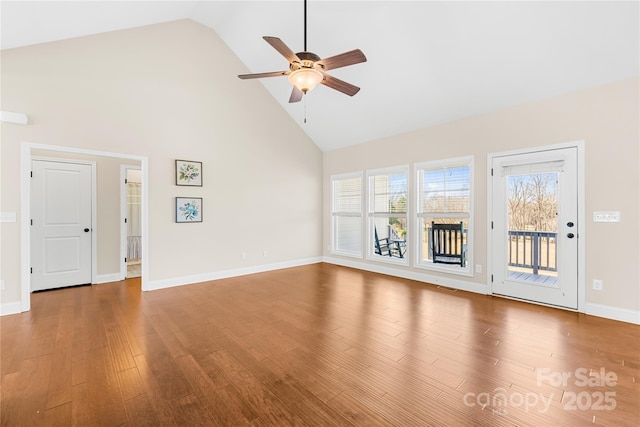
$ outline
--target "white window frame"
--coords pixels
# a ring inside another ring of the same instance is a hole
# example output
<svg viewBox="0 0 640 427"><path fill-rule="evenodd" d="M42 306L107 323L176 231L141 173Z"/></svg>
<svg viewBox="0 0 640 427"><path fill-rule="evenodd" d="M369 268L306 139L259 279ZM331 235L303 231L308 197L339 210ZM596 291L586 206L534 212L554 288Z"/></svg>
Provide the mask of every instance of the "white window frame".
<svg viewBox="0 0 640 427"><path fill-rule="evenodd" d="M331 231L330 244L330 253L332 254L357 258L363 258L362 242L364 242L363 235L363 226L364 196L366 189L366 184L364 180L364 173L362 171L349 173L333 175L330 177L331 221L330 227ZM354 178L359 178L361 182L361 199L360 212L339 212L335 211L335 182ZM360 234L360 246L356 252L337 249L336 234L336 218L343 217L360 218L360 224L359 230Z"/></svg>
<svg viewBox="0 0 640 427"><path fill-rule="evenodd" d="M427 270L464 276L473 277L473 264L474 252L473 247L475 223L474 222L474 156L465 156L456 158L437 160L418 163L414 165L414 175L415 185L414 198L415 214L413 215L415 222L414 243L415 253L414 258L415 267ZM422 224L425 217L432 217L434 213L423 213L421 203L421 193L420 173L424 170L433 170L457 167L463 167L465 166L469 167L469 211L468 215L445 213L437 213L438 217L445 218L454 218L467 219L468 223L468 227L466 239L467 245L466 260L466 264L464 268L455 265L439 264L428 262L423 260L423 245L421 244L423 236Z"/></svg>
<svg viewBox="0 0 640 427"><path fill-rule="evenodd" d="M367 248L366 252L367 260L408 266L412 246L410 240L412 226L409 208L411 205L411 182L410 169L409 165L398 166L371 170L366 171L365 188L366 199L364 207L367 213L366 235L366 239ZM407 196L407 209L404 215L407 226L407 233L408 241L407 254L404 258L381 256L375 253L374 247L375 245L373 233L374 227L374 218L380 218L401 217L403 214L393 213L377 213L371 211L371 194L373 187L370 183L372 177L380 175L391 175L394 174L406 174L407 186L406 192Z"/></svg>

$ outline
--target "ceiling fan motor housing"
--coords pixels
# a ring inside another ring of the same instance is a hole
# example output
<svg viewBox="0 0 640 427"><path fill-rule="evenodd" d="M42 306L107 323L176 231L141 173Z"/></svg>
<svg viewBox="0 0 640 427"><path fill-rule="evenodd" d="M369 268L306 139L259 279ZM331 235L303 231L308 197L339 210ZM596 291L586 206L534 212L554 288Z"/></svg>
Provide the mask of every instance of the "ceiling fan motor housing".
<svg viewBox="0 0 640 427"><path fill-rule="evenodd" d="M301 68L315 68L314 66L315 62L320 61L321 58L317 55L311 52L300 52L295 54L300 60L300 62L294 61L290 63L290 71L294 71Z"/></svg>

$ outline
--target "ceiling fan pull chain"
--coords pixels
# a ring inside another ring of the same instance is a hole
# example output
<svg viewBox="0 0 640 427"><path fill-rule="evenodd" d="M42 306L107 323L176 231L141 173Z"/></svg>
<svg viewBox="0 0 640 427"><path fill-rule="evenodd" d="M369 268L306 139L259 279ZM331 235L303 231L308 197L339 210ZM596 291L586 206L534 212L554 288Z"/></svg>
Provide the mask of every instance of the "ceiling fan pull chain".
<svg viewBox="0 0 640 427"><path fill-rule="evenodd" d="M307 121L307 100L306 102L307 97L305 95L304 100L304 122L306 125Z"/></svg>

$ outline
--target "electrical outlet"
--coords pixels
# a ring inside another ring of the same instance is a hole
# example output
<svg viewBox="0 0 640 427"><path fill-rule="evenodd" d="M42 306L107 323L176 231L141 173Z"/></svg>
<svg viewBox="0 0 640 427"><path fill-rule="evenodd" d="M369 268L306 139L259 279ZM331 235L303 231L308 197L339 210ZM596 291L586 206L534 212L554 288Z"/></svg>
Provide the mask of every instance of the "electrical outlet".
<svg viewBox="0 0 640 427"><path fill-rule="evenodd" d="M596 290L601 291L603 288L603 281L599 279L594 279L593 282L593 290Z"/></svg>
<svg viewBox="0 0 640 427"><path fill-rule="evenodd" d="M263 250L263 257L267 257L268 255L268 254L267 250Z"/></svg>
<svg viewBox="0 0 640 427"><path fill-rule="evenodd" d="M246 260L247 256L246 252L242 252L241 254L241 258L242 260Z"/></svg>
<svg viewBox="0 0 640 427"><path fill-rule="evenodd" d="M0 291L4 291L5 289L5 282L4 280L0 280Z"/></svg>
<svg viewBox="0 0 640 427"><path fill-rule="evenodd" d="M478 264L476 264L475 267L475 272L478 273L482 273L482 265Z"/></svg>

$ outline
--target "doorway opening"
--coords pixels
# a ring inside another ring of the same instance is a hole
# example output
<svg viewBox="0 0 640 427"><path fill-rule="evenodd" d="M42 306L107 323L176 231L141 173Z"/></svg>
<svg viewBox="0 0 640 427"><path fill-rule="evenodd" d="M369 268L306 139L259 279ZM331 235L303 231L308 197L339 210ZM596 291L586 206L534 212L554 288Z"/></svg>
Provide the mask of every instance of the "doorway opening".
<svg viewBox="0 0 640 427"><path fill-rule="evenodd" d="M148 193L148 160L147 156L141 156L124 153L118 153L68 147L22 142L21 147L21 247L21 312L29 311L31 306L30 295L32 291L31 268L31 254L32 250L30 221L32 216L31 207L31 199L32 185L31 180L32 158L37 155L44 155L54 157L63 157L84 156L100 158L117 159L123 159L129 162L133 161L139 166L142 177L142 195L140 209L141 213L142 247L148 247L148 197L143 196ZM121 280L123 277L117 269L117 260L116 264L116 270L100 275L100 272L95 272L95 260L92 265L92 283L100 283L104 281ZM146 290L148 274L148 253L142 253L141 258L142 265L141 274L141 289ZM117 243L114 249L117 257L119 255ZM96 229L96 234L99 240L100 230ZM117 181L118 177L116 170L115 178ZM99 281L100 276L103 280Z"/></svg>
<svg viewBox="0 0 640 427"><path fill-rule="evenodd" d="M121 239L121 273L126 279L140 277L142 272L142 255L143 251L142 240L141 208L142 194L142 174L139 167L127 165L122 165L121 168Z"/></svg>

